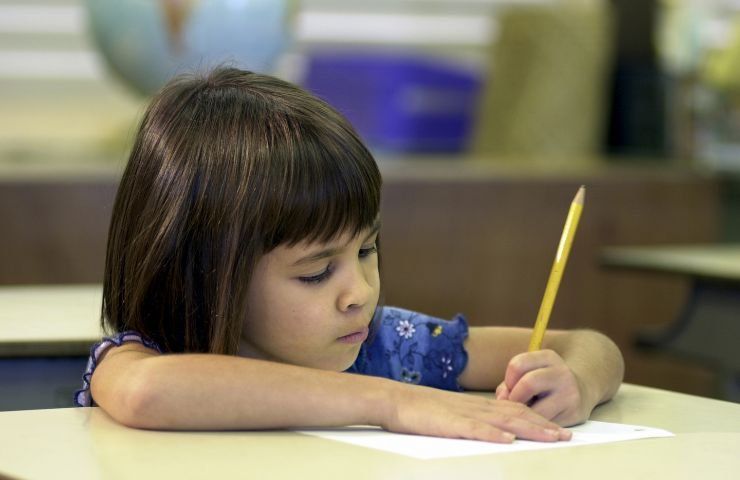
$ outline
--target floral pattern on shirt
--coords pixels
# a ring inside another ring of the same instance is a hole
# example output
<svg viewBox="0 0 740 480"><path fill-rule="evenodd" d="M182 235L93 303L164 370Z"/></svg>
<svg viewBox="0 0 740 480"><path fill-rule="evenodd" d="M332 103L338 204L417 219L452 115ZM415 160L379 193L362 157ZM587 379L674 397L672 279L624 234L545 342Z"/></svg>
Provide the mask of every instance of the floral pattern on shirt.
<svg viewBox="0 0 740 480"><path fill-rule="evenodd" d="M457 380L467 364L468 357L463 344L468 335L468 325L463 315L458 315L450 321L443 320L419 313L394 307L383 307L376 316L373 335L362 347L355 364L347 371L351 372L384 377L404 382L457 391L461 390Z"/></svg>

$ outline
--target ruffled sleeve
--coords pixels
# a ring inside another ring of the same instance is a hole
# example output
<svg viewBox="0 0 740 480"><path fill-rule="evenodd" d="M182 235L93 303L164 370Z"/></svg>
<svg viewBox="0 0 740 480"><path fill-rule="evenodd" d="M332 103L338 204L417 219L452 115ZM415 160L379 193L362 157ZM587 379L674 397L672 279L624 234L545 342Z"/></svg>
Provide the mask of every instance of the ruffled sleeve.
<svg viewBox="0 0 740 480"><path fill-rule="evenodd" d="M463 344L468 335L468 326L465 317L458 314L450 321L403 309L392 307L383 307L374 324L374 336L363 345L357 360L348 372L384 377L404 382L455 391L462 390L457 379L467 365L468 356Z"/></svg>
<svg viewBox="0 0 740 480"><path fill-rule="evenodd" d="M90 383L92 375L96 368L103 354L110 348L114 346L119 346L129 342L136 342L161 353L163 352L156 343L133 331L125 331L109 337L104 337L101 342L95 344L91 347L90 354L85 372L82 377L83 383L81 389L75 392L74 397L74 405L78 407L86 407L95 406L90 389Z"/></svg>

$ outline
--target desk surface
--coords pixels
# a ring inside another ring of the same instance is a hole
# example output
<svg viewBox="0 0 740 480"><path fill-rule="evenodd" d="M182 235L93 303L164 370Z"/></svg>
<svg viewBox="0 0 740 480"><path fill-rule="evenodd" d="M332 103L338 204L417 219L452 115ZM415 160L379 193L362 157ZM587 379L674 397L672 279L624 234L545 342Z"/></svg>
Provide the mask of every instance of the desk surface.
<svg viewBox="0 0 740 480"><path fill-rule="evenodd" d="M8 286L0 287L0 356L29 355L87 355L91 344L101 337L99 322L102 299L102 287L98 285L55 285L51 286Z"/></svg>
<svg viewBox="0 0 740 480"><path fill-rule="evenodd" d="M549 478L589 479L662 478L735 478L740 468L740 405L726 402L631 385L624 385L614 400L596 409L592 419L665 428L675 433L676 437L641 440L549 450L429 460L420 460L287 431L235 432L168 432L135 430L118 425L98 408L0 412L0 473L25 479L68 478L79 480L90 478L247 478L343 478L352 480L406 478L432 479L469 478L533 478L545 475Z"/></svg>
<svg viewBox="0 0 740 480"><path fill-rule="evenodd" d="M603 264L610 267L629 268L687 275L727 281L740 282L740 244L715 244L717 245L660 246L638 247L615 247L605 249L602 255Z"/></svg>

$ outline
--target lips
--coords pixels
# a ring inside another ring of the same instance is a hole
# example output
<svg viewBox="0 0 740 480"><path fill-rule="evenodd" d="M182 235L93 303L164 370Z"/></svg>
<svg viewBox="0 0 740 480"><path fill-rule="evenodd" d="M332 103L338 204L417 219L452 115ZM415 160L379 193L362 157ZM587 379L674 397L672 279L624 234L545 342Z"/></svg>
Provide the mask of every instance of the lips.
<svg viewBox="0 0 740 480"><path fill-rule="evenodd" d="M369 333L369 327L364 327L361 329L344 336L338 338L338 341L344 343L349 343L351 344L364 342L367 338Z"/></svg>

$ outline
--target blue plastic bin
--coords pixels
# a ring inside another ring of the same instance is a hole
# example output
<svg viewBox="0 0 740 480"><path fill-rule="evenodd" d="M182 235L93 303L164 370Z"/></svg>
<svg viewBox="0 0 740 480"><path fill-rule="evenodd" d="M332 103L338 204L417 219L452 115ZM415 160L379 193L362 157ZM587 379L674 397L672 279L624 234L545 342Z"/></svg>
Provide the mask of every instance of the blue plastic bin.
<svg viewBox="0 0 740 480"><path fill-rule="evenodd" d="M391 152L457 152L466 149L474 117L474 112L482 80L476 72L447 61L411 54L364 53L352 52L315 53L310 56L304 87L324 99L347 117L372 149Z"/></svg>

